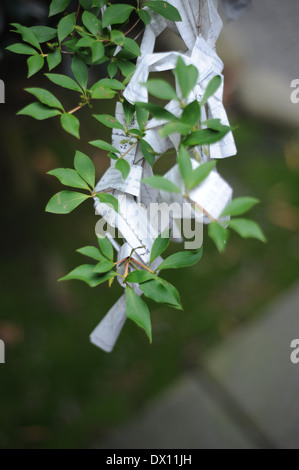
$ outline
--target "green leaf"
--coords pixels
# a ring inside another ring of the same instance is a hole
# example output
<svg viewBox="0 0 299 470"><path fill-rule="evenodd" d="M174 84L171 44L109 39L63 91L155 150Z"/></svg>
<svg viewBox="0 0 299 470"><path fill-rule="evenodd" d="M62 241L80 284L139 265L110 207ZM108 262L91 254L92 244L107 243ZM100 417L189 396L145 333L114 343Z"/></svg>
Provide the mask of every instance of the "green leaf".
<svg viewBox="0 0 299 470"><path fill-rule="evenodd" d="M192 65L187 66L184 61L181 57L179 57L177 63L176 67L175 72L181 92L183 98L187 98L195 86L198 80L198 75L199 75L198 71L196 67Z"/></svg>
<svg viewBox="0 0 299 470"><path fill-rule="evenodd" d="M52 197L48 203L46 207L46 211L49 212L59 214L67 214L71 212L83 202L91 196L77 192L69 191L61 191Z"/></svg>
<svg viewBox="0 0 299 470"><path fill-rule="evenodd" d="M90 89L90 90L94 92L95 91L99 88L104 87L105 89L120 90L124 90L125 88L125 86L119 81L115 79L111 79L105 78L106 79L102 79L95 83Z"/></svg>
<svg viewBox="0 0 299 470"><path fill-rule="evenodd" d="M113 99L116 93L117 92L109 88L104 88L103 86L96 89L92 92L92 99Z"/></svg>
<svg viewBox="0 0 299 470"><path fill-rule="evenodd" d="M38 120L43 120L62 114L59 110L47 107L40 103L32 103L21 110L16 114L21 115L27 115L32 117Z"/></svg>
<svg viewBox="0 0 299 470"><path fill-rule="evenodd" d="M50 171L47 174L57 177L62 184L68 186L81 189L85 189L89 190L89 187L85 181L78 174L75 170L71 169L58 168Z"/></svg>
<svg viewBox="0 0 299 470"><path fill-rule="evenodd" d="M208 233L209 237L213 240L219 252L224 252L226 247L226 245L228 238L228 230L224 228L216 222L213 222L208 225Z"/></svg>
<svg viewBox="0 0 299 470"><path fill-rule="evenodd" d="M95 36L99 33L101 26L101 21L93 14L85 10L82 16L82 21L85 27Z"/></svg>
<svg viewBox="0 0 299 470"><path fill-rule="evenodd" d="M106 126L113 129L119 129L124 130L124 126L113 116L106 114L101 114L97 115L93 115L93 117Z"/></svg>
<svg viewBox="0 0 299 470"><path fill-rule="evenodd" d="M60 50L58 48L54 51L49 53L47 57L47 61L49 69L50 70L54 69L55 67L61 63L62 57Z"/></svg>
<svg viewBox="0 0 299 470"><path fill-rule="evenodd" d="M149 25L151 21L151 16L149 12L145 10L142 9L138 11L138 15L145 25Z"/></svg>
<svg viewBox="0 0 299 470"><path fill-rule="evenodd" d="M54 28L49 27L45 26L33 26L29 28L33 33L35 36L38 42L41 43L47 42L57 37L57 30Z"/></svg>
<svg viewBox="0 0 299 470"><path fill-rule="evenodd" d="M157 79L150 79L145 83L141 83L139 84L145 87L146 87L150 94L154 96L163 100L170 100L177 99L177 96L175 91L171 85L167 82L165 80Z"/></svg>
<svg viewBox="0 0 299 470"><path fill-rule="evenodd" d="M123 45L124 49L125 49L135 56L140 56L141 54L140 48L139 47L137 43L133 40L129 38L125 38Z"/></svg>
<svg viewBox="0 0 299 470"><path fill-rule="evenodd" d="M187 146L196 146L209 145L221 140L231 129L227 126L222 126L225 128L221 131L216 131L209 129L203 129L196 131L193 132L185 139L184 144Z"/></svg>
<svg viewBox="0 0 299 470"><path fill-rule="evenodd" d="M155 279L156 277L155 275L147 271L138 269L128 274L127 278L126 276L126 281L130 283L141 283L145 282L149 280Z"/></svg>
<svg viewBox="0 0 299 470"><path fill-rule="evenodd" d="M99 199L101 203L107 204L112 206L116 213L117 211L118 213L118 199L112 195L111 194L103 193L99 193L98 195L97 193L98 199Z"/></svg>
<svg viewBox="0 0 299 470"><path fill-rule="evenodd" d="M201 248L193 252L194 251L185 251L176 253L170 256L166 259L159 265L158 270L167 269L173 269L187 267L191 266L195 264L201 259L202 255L202 246Z"/></svg>
<svg viewBox="0 0 299 470"><path fill-rule="evenodd" d="M60 13L66 9L70 2L70 0L52 0L51 4L50 5L49 16L53 16L59 13Z"/></svg>
<svg viewBox="0 0 299 470"><path fill-rule="evenodd" d="M67 275L58 280L60 281L71 280L80 280L86 282L90 287L94 287L116 276L116 272L110 272L106 274L102 275L96 274L94 271L94 265L89 264L85 264L80 266L76 268Z"/></svg>
<svg viewBox="0 0 299 470"><path fill-rule="evenodd" d="M73 58L72 63L72 70L76 79L80 85L83 89L84 90L86 90L87 86L88 78L88 70L86 64L80 59L75 55Z"/></svg>
<svg viewBox="0 0 299 470"><path fill-rule="evenodd" d="M223 130L223 126L220 119L208 119L208 120L203 122L202 125L206 125L209 128L213 130L219 131Z"/></svg>
<svg viewBox="0 0 299 470"><path fill-rule="evenodd" d="M116 44L120 46L124 46L123 45L125 41L125 35L120 31L116 30L112 30L110 34L111 41Z"/></svg>
<svg viewBox="0 0 299 470"><path fill-rule="evenodd" d="M127 286L126 289L126 313L127 317L136 323L140 328L144 329L151 343L152 341L151 321L150 316L150 312L146 304L135 292L131 287Z"/></svg>
<svg viewBox="0 0 299 470"><path fill-rule="evenodd" d="M105 53L105 49L103 44L99 41L95 41L92 45L91 47L92 55L92 61L95 62L96 62L103 57Z"/></svg>
<svg viewBox="0 0 299 470"><path fill-rule="evenodd" d="M139 108L143 108L150 112L154 118L158 119L171 121L175 121L178 122L178 118L163 107L162 106L151 103L135 102L137 109Z"/></svg>
<svg viewBox="0 0 299 470"><path fill-rule="evenodd" d="M203 163L194 170L191 172L188 187L190 189L192 189L200 184L210 173L214 167L215 167L216 163L215 161L210 161Z"/></svg>
<svg viewBox="0 0 299 470"><path fill-rule="evenodd" d="M108 260L113 261L114 256L114 252L113 247L111 243L108 238L104 237L98 237L98 241L101 252Z"/></svg>
<svg viewBox="0 0 299 470"><path fill-rule="evenodd" d="M94 165L92 161L88 156L83 153L77 150L75 155L74 162L74 166L79 175L93 188L94 188L95 184L95 169Z"/></svg>
<svg viewBox="0 0 299 470"><path fill-rule="evenodd" d="M105 259L101 253L99 249L93 246L86 246L76 250L78 252L81 254L96 260L99 261L101 261Z"/></svg>
<svg viewBox="0 0 299 470"><path fill-rule="evenodd" d="M127 60L118 60L118 66L122 74L127 78L132 76L136 69L136 65L131 62ZM124 84L126 84L126 81L124 81Z"/></svg>
<svg viewBox="0 0 299 470"><path fill-rule="evenodd" d="M41 103L53 108L59 108L63 110L63 107L59 100L50 92L44 89L40 88L27 88L24 90L35 96Z"/></svg>
<svg viewBox="0 0 299 470"><path fill-rule="evenodd" d="M90 142L88 142L92 145L98 148L111 152L119 153L118 149L117 149L113 146L110 144L102 140L95 140Z"/></svg>
<svg viewBox="0 0 299 470"><path fill-rule="evenodd" d="M255 198L247 197L238 197L240 198L236 198L229 203L225 208L221 215L222 216L236 216L244 214L257 204L259 203L259 200Z"/></svg>
<svg viewBox="0 0 299 470"><path fill-rule="evenodd" d="M164 303L178 309L182 309L182 307L177 289L174 286L163 279L156 277L155 279L147 281L148 282L142 283L139 287L143 292L145 296L153 300L158 303Z"/></svg>
<svg viewBox="0 0 299 470"><path fill-rule="evenodd" d="M213 95L214 95L217 90L220 86L222 82L222 80L220 76L218 75L214 77L213 77L208 84L205 90L204 95L202 99L200 104L201 106L205 105L209 98Z"/></svg>
<svg viewBox="0 0 299 470"><path fill-rule="evenodd" d="M64 88L82 93L82 91L78 84L71 78L65 75L59 74L55 74L45 73L46 77L55 84Z"/></svg>
<svg viewBox="0 0 299 470"><path fill-rule="evenodd" d="M190 185L190 183L192 172L192 166L191 159L189 153L184 146L180 145L180 146L177 158L180 172L186 188L188 189Z"/></svg>
<svg viewBox="0 0 299 470"><path fill-rule="evenodd" d="M103 29L110 25L115 24L119 24L123 23L127 21L130 15L135 8L133 6L125 4L115 4L117 5L112 5L107 8L103 15L102 22Z"/></svg>
<svg viewBox="0 0 299 470"><path fill-rule="evenodd" d="M120 171L124 180L125 180L130 172L130 166L128 162L126 160L122 159L119 159L116 161L115 168Z"/></svg>
<svg viewBox="0 0 299 470"><path fill-rule="evenodd" d="M172 21L182 21L182 19L178 10L170 4L167 2L154 0L156 1L150 1L146 2L144 6L146 6L155 12L168 19Z"/></svg>
<svg viewBox="0 0 299 470"><path fill-rule="evenodd" d="M155 240L151 251L150 260L150 264L167 249L168 246L170 241L170 230L168 230L164 232L158 235L158 236Z"/></svg>
<svg viewBox="0 0 299 470"><path fill-rule="evenodd" d="M149 143L144 140L142 140L144 139L140 140L140 148L144 157L148 163L152 166L154 165L155 161L155 152Z"/></svg>
<svg viewBox="0 0 299 470"><path fill-rule="evenodd" d="M58 25L58 38L60 43L70 34L71 34L74 29L76 22L76 15L77 14L73 13L66 16L61 19Z"/></svg>
<svg viewBox="0 0 299 470"><path fill-rule="evenodd" d="M68 113L65 113L61 115L61 124L64 130L79 139L80 137L79 132L79 128L80 124L78 119L72 114Z"/></svg>
<svg viewBox="0 0 299 470"><path fill-rule="evenodd" d="M105 273L110 271L114 268L114 264L112 261L106 260L102 260L104 261L101 261L95 266L94 271L96 273Z"/></svg>
<svg viewBox="0 0 299 470"><path fill-rule="evenodd" d="M181 191L175 184L163 177L159 175L156 175L142 180L142 182L148 185L157 189L163 190L168 192L172 192L181 193Z"/></svg>
<svg viewBox="0 0 299 470"><path fill-rule="evenodd" d="M44 64L44 57L38 54L30 56L27 60L28 68L28 78L29 78L39 71L43 66Z"/></svg>
<svg viewBox="0 0 299 470"><path fill-rule="evenodd" d="M92 3L92 7L96 7L101 8L107 4L108 2L108 0L93 0Z"/></svg>
<svg viewBox="0 0 299 470"><path fill-rule="evenodd" d="M34 55L38 52L30 46L26 44L20 43L15 43L5 48L8 50L14 53L28 55Z"/></svg>
<svg viewBox="0 0 299 470"><path fill-rule="evenodd" d="M117 71L117 64L115 62L111 61L109 64L107 70L108 68L108 73L110 78L112 78L116 75Z"/></svg>
<svg viewBox="0 0 299 470"><path fill-rule="evenodd" d="M16 32L20 33L22 37L23 41L28 43L40 50L41 50L40 45L35 35L31 29L27 27L21 25L17 23L12 23L12 26L16 28Z"/></svg>
<svg viewBox="0 0 299 470"><path fill-rule="evenodd" d="M79 0L80 4L83 8L85 10L90 10L92 7L93 0Z"/></svg>
<svg viewBox="0 0 299 470"><path fill-rule="evenodd" d="M255 222L251 220L240 218L236 218L238 219L233 219L229 221L228 226L232 229L242 237L245 238L254 238L259 240L265 243L266 242L266 238L259 225Z"/></svg>
<svg viewBox="0 0 299 470"><path fill-rule="evenodd" d="M80 38L76 44L76 48L82 48L91 47L95 40L93 37L88 36L86 37L82 37L81 40Z"/></svg>
<svg viewBox="0 0 299 470"><path fill-rule="evenodd" d="M200 108L200 106L197 100L196 100L188 104L184 109L181 117L181 121L185 124L187 124L192 127L193 127L199 122L201 113Z"/></svg>
<svg viewBox="0 0 299 470"><path fill-rule="evenodd" d="M142 107L138 106L137 108L136 106L136 117L138 125L140 130L144 130L146 126L147 122L149 118L149 111L146 109Z"/></svg>
<svg viewBox="0 0 299 470"><path fill-rule="evenodd" d="M191 126L180 121L176 121L178 122L170 122L165 125L159 132L159 135L163 138L165 138L174 133L180 133L181 135L185 135L189 133L191 130L192 126Z"/></svg>

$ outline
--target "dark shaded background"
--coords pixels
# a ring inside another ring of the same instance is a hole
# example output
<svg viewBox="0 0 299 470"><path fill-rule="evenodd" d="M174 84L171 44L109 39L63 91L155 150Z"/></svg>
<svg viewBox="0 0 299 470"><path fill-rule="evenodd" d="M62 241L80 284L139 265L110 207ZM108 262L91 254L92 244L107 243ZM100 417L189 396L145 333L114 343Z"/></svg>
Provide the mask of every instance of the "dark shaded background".
<svg viewBox="0 0 299 470"><path fill-rule="evenodd" d="M176 273L169 272L168 277L180 290L185 311L181 312L151 304L153 327L153 345L149 345L143 332L128 321L113 353L109 355L89 344L88 335L123 291L116 285L109 291L105 285L92 289L79 282L57 283L57 279L85 260L75 250L83 246L96 243L94 232L96 220L92 206L84 205L68 216L47 215L43 210L49 198L61 188L54 178L46 175L46 171L59 166L71 167L76 149L84 151L93 159L99 178L107 164L102 153L87 144L92 139L107 137L103 128L89 116L89 110L81 110L81 141L63 133L56 118L41 122L25 117L16 117L16 112L33 100L23 89L30 86L44 86L56 93L68 109L76 105L71 92L58 90L41 74L28 80L25 58L5 51L5 46L18 40L9 30L9 22L20 22L24 24L55 24L55 18L47 23L47 1L17 1L3 1L0 8L1 40L0 78L6 83L6 103L0 106L0 113L2 229L0 338L6 342L6 364L0 366L0 448L37 447L64 448L89 447L106 435L118 424L126 421L151 397L169 384L185 370L198 364L204 351L218 342L238 325L262 314L264 306L298 278L299 240L299 196L298 131L258 120L244 114L228 78L226 92L226 105L231 123L237 126L235 137L239 155L218 163L219 172L235 187L235 194L260 197L261 203L250 215L262 225L268 239L267 246L253 240L243 240L233 235L225 255L219 255L209 239L205 237L203 259L199 265Z"/></svg>

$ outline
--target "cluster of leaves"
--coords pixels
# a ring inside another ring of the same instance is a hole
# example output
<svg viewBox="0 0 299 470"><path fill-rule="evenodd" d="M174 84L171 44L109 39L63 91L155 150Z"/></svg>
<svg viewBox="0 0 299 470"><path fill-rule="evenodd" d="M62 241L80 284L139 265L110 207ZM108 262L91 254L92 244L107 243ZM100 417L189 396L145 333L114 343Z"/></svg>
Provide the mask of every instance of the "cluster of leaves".
<svg viewBox="0 0 299 470"><path fill-rule="evenodd" d="M202 146L208 155L208 146L222 139L232 129L216 119L201 120L202 109L220 86L221 79L218 75L210 81L200 102L189 99L198 79L198 70L192 65L187 66L180 58L174 71L179 91L175 90L168 82L158 79L151 79L139 85L146 87L150 95L165 101L175 101L182 110L179 117L166 110L164 104L142 103L129 104L123 97L122 93L135 70L135 62L140 53L139 45L128 36L141 21L146 25L151 22L151 11L173 21L181 21L180 13L168 2L156 0L148 1L140 5L138 0L135 6L127 4L111 4L104 0L80 0L76 12L67 11L71 0L51 0L49 16L65 13L57 22L57 28L42 26L25 27L19 24L13 23L14 31L21 35L23 42L7 47L12 52L28 55L28 78L38 72L46 61L50 72L44 75L55 85L75 92L78 97L78 105L68 112L53 93L43 88L26 88L37 100L18 113L41 120L59 116L63 128L78 139L80 123L75 114L85 105L92 107L93 100L117 98L123 105L126 123L121 123L113 116L105 114L94 114L95 119L110 129L120 129L124 135L125 152L102 140L92 140L90 144L107 152L107 156L115 161L115 168L120 171L124 180L128 177L130 166L125 157L132 148L139 145L146 161L153 167L156 159L156 153L146 140L146 126L150 116L164 122L159 133L163 139L174 133L181 135L177 159L184 190L160 175L144 179L143 183L163 191L180 193L183 199L192 203L195 211L199 209L190 196L190 192L206 179L215 166L214 160L201 163L197 148ZM154 270L150 265L168 248L170 233L159 235L153 246L149 265L142 264L132 252L130 256L120 261L114 261L114 249L108 238L98 238L99 247L86 246L77 251L94 260L97 264L85 264L76 268L60 280L80 279L92 287L107 281L110 287L117 276L126 287L127 299L127 316L144 329L151 342L151 324L148 306L135 291L137 284L145 297L181 309L181 303L177 289L158 274L165 269L181 268L193 265L201 259L202 250L178 252L168 257ZM62 168L53 170L48 173L58 178L62 184L81 191L64 190L52 197L47 206L46 211L58 214L68 214L87 199L96 198L118 210L118 200L109 193L98 193L95 188L95 168L90 158L77 150L74 160L74 169ZM207 232L220 252L225 249L230 228L245 238L251 237L266 241L262 231L254 221L239 217L252 208L258 201L252 197L235 198L225 209L217 221L206 213L210 220ZM63 57L71 58L72 77L52 72L61 62ZM106 76L90 85L88 75L91 66L99 66ZM137 124L133 129L131 123L135 115ZM197 161L196 168L192 163L191 154Z"/></svg>

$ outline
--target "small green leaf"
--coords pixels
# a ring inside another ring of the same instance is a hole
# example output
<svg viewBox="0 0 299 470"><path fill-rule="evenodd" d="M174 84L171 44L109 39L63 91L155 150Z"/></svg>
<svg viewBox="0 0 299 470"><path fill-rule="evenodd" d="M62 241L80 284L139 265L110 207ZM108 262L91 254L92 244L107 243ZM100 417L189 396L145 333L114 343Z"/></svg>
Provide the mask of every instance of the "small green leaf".
<svg viewBox="0 0 299 470"><path fill-rule="evenodd" d="M34 55L38 52L30 46L26 44L20 43L15 43L5 48L8 50L14 53L28 55Z"/></svg>
<svg viewBox="0 0 299 470"><path fill-rule="evenodd" d="M214 95L217 90L220 86L222 82L221 76L217 75L218 76L213 77L208 84L205 90L204 95L202 99L200 104L201 106L205 105L209 98Z"/></svg>
<svg viewBox="0 0 299 470"><path fill-rule="evenodd" d="M71 34L74 29L76 21L76 15L77 14L73 13L66 16L61 19L58 25L58 38L60 43L70 34Z"/></svg>
<svg viewBox="0 0 299 470"><path fill-rule="evenodd" d="M190 185L190 183L192 172L192 166L191 159L189 153L183 145L180 145L180 146L177 158L180 172L186 188L188 189Z"/></svg>
<svg viewBox="0 0 299 470"><path fill-rule="evenodd" d="M92 161L88 156L83 153L77 150L75 155L74 162L74 166L79 175L93 188L94 188L95 184L95 169L94 165Z"/></svg>
<svg viewBox="0 0 299 470"><path fill-rule="evenodd" d="M190 189L192 189L200 184L210 173L214 167L215 167L216 163L215 161L210 161L203 163L194 170L192 172L190 175L188 187Z"/></svg>
<svg viewBox="0 0 299 470"><path fill-rule="evenodd" d="M240 198L236 198L229 203L225 208L221 215L222 216L238 216L244 214L257 204L259 203L259 200L255 198L247 197L238 197Z"/></svg>
<svg viewBox="0 0 299 470"><path fill-rule="evenodd" d="M91 48L92 54L92 61L95 62L96 62L104 56L105 52L104 46L103 46L102 42L98 41L96 41L92 44Z"/></svg>
<svg viewBox="0 0 299 470"><path fill-rule="evenodd" d="M55 84L64 88L82 93L82 91L78 84L75 81L69 77L65 75L59 74L55 74L45 73L46 77Z"/></svg>
<svg viewBox="0 0 299 470"><path fill-rule="evenodd" d="M133 118L135 111L135 106L127 101L128 100L124 100L123 105L123 109L125 117L125 119L127 127L129 127Z"/></svg>
<svg viewBox="0 0 299 470"><path fill-rule="evenodd" d="M106 260L102 260L104 261L101 261L95 266L94 271L96 273L105 273L110 271L114 268L114 264L112 261Z"/></svg>
<svg viewBox="0 0 299 470"><path fill-rule="evenodd" d="M107 67L109 77L112 78L116 75L117 71L117 64L113 61L111 61L108 66L108 69Z"/></svg>
<svg viewBox="0 0 299 470"><path fill-rule="evenodd" d="M49 27L45 26L33 26L29 28L32 31L36 38L39 43L42 43L50 41L55 38L56 38L57 34L57 30L54 28Z"/></svg>
<svg viewBox="0 0 299 470"><path fill-rule="evenodd" d="M79 128L80 124L78 119L72 114L68 113L65 113L61 115L61 124L64 130L79 139L80 137L79 132Z"/></svg>
<svg viewBox="0 0 299 470"><path fill-rule="evenodd" d="M16 28L16 32L20 33L22 37L23 41L28 43L40 50L41 50L40 45L35 35L31 29L27 27L21 25L17 23L12 23L12 26Z"/></svg>
<svg viewBox="0 0 299 470"><path fill-rule="evenodd" d="M112 30L110 34L111 41L116 44L120 46L124 46L123 45L125 41L125 35L120 31L116 30Z"/></svg>
<svg viewBox="0 0 299 470"><path fill-rule="evenodd" d="M145 10L142 9L138 11L138 14L140 18L146 26L150 24L151 20L151 16L149 12Z"/></svg>
<svg viewBox="0 0 299 470"><path fill-rule="evenodd" d="M125 88L125 86L119 81L115 79L110 79L106 78L98 81L89 89L94 92L95 91L99 88L103 87L107 89L118 90L124 90Z"/></svg>
<svg viewBox="0 0 299 470"><path fill-rule="evenodd" d="M118 199L112 195L111 194L103 193L98 193L97 196L101 203L108 204L106 205L111 205L115 211L116 212L118 212Z"/></svg>
<svg viewBox="0 0 299 470"><path fill-rule="evenodd" d="M32 117L38 120L43 120L62 114L59 110L51 108L40 103L32 103L21 110L16 114L21 115L27 115Z"/></svg>
<svg viewBox="0 0 299 470"><path fill-rule="evenodd" d="M223 130L221 131L216 131L209 129L203 129L196 131L193 132L189 135L187 137L183 143L187 146L196 146L209 145L221 140L227 133L231 130L229 126L223 126Z"/></svg>
<svg viewBox="0 0 299 470"><path fill-rule="evenodd" d="M149 338L151 344L152 341L152 337L151 324L150 313L148 308L146 304L135 292L131 287L127 286L126 289L126 313L127 317L136 323L140 327L145 330L146 333Z"/></svg>
<svg viewBox="0 0 299 470"><path fill-rule="evenodd" d="M136 69L136 65L131 62L127 60L118 60L117 64L122 74L128 79L132 76ZM127 80L126 80L122 83L126 84L127 82ZM117 68L116 66L116 70L117 72Z"/></svg>
<svg viewBox="0 0 299 470"><path fill-rule="evenodd" d="M177 63L176 67L175 72L183 98L187 98L195 86L198 80L198 74L199 76L198 70L195 66L191 65L187 66L184 61L181 57L179 57Z"/></svg>
<svg viewBox="0 0 299 470"><path fill-rule="evenodd" d="M101 253L99 249L93 246L86 246L76 250L78 252L81 254L96 260L99 261L101 261L105 259Z"/></svg>
<svg viewBox="0 0 299 470"><path fill-rule="evenodd" d="M58 48L54 51L49 53L47 57L47 61L50 72L54 68L61 63L62 57L60 50Z"/></svg>
<svg viewBox="0 0 299 470"><path fill-rule="evenodd" d="M155 279L156 277L155 275L147 271L138 269L128 274L127 278L126 276L126 281L130 283L141 283L145 282L149 280Z"/></svg>
<svg viewBox="0 0 299 470"><path fill-rule="evenodd" d="M99 33L101 26L101 21L93 14L85 10L82 16L82 21L85 27L95 36Z"/></svg>
<svg viewBox="0 0 299 470"><path fill-rule="evenodd" d="M155 152L149 143L144 140L142 140L144 139L140 140L140 148L144 157L148 163L152 166L154 165L155 161Z"/></svg>
<svg viewBox="0 0 299 470"><path fill-rule="evenodd" d="M28 78L29 78L39 71L43 66L44 64L44 58L42 55L36 54L31 56L27 59L28 69Z"/></svg>
<svg viewBox="0 0 299 470"><path fill-rule="evenodd" d="M80 59L75 55L73 58L72 63L72 70L76 79L80 85L83 89L84 90L86 90L87 86L88 78L88 70L86 64Z"/></svg>
<svg viewBox="0 0 299 470"><path fill-rule="evenodd" d="M113 261L114 256L114 252L113 247L111 243L108 238L104 237L98 237L98 241L101 252L108 260Z"/></svg>
<svg viewBox="0 0 299 470"><path fill-rule="evenodd" d="M143 108L150 112L154 118L164 120L170 121L174 121L178 122L178 118L174 115L165 109L164 107L151 103L135 102L137 108Z"/></svg>
<svg viewBox="0 0 299 470"><path fill-rule="evenodd" d="M110 25L117 24L125 23L128 19L132 12L135 8L133 6L125 4L115 4L117 5L112 5L107 8L103 14L102 23L103 28L105 28Z"/></svg>
<svg viewBox="0 0 299 470"><path fill-rule="evenodd" d="M47 174L57 177L62 184L68 186L76 188L89 190L89 186L87 184L80 176L75 170L71 169L58 168L50 171Z"/></svg>
<svg viewBox="0 0 299 470"><path fill-rule="evenodd" d="M165 1L160 1L154 0L156 1L149 1L144 4L144 6L146 6L155 12L168 19L172 21L182 21L182 19L178 10L173 6L169 3Z"/></svg>
<svg viewBox="0 0 299 470"><path fill-rule="evenodd" d="M145 296L159 303L165 303L173 308L182 309L182 307L177 289L174 286L163 279L157 277L154 279L141 284L140 288L143 292Z"/></svg>
<svg viewBox="0 0 299 470"><path fill-rule="evenodd" d="M52 197L46 207L46 211L49 212L59 214L67 214L71 212L83 202L91 196L77 192L69 191L61 191Z"/></svg>
<svg viewBox="0 0 299 470"><path fill-rule="evenodd" d="M52 0L51 4L50 5L49 16L53 16L65 10L69 4L70 2L70 0Z"/></svg>
<svg viewBox="0 0 299 470"><path fill-rule="evenodd" d="M174 133L180 133L181 135L185 135L189 133L193 127L188 124L186 124L180 121L173 121L175 122L170 122L165 125L159 132L159 135L163 138L165 138Z"/></svg>
<svg viewBox="0 0 299 470"><path fill-rule="evenodd" d="M119 159L116 161L115 168L120 171L124 180L125 180L130 172L130 166L128 162L126 160L122 159Z"/></svg>
<svg viewBox="0 0 299 470"><path fill-rule="evenodd" d="M175 91L171 85L167 82L165 80L157 79L150 79L145 83L141 83L139 84L145 87L146 87L150 94L154 96L163 100L170 100L177 99L177 96Z"/></svg>
<svg viewBox="0 0 299 470"><path fill-rule="evenodd" d="M73 280L80 280L86 282L90 287L94 287L110 279L116 275L115 271L102 275L94 273L94 265L90 264L86 264L77 267L68 274L60 279L58 281Z"/></svg>
<svg viewBox="0 0 299 470"><path fill-rule="evenodd" d="M157 189L163 190L168 192L172 192L181 193L180 189L173 183L165 178L159 175L156 175L142 180L142 182L148 185Z"/></svg>
<svg viewBox="0 0 299 470"><path fill-rule="evenodd" d="M255 222L251 220L241 218L237 218L229 221L228 225L231 228L242 237L245 238L254 238L259 240L265 243L266 242L266 238L259 225Z"/></svg>
<svg viewBox="0 0 299 470"><path fill-rule="evenodd" d="M136 57L141 55L141 52L139 47L137 43L133 40L129 38L125 38L123 45L124 48Z"/></svg>
<svg viewBox="0 0 299 470"><path fill-rule="evenodd" d="M102 114L98 115L93 115L93 117L106 126L113 129L119 129L124 130L124 126L113 116L106 114Z"/></svg>
<svg viewBox="0 0 299 470"><path fill-rule="evenodd" d="M44 89L40 88L27 88L24 90L33 95L43 104L50 107L55 108L59 108L63 110L63 107L59 100L50 92Z"/></svg>
<svg viewBox="0 0 299 470"><path fill-rule="evenodd" d="M158 235L158 236L155 240L151 251L150 260L150 264L167 249L168 246L170 241L170 230L168 230L164 232Z"/></svg>
<svg viewBox="0 0 299 470"><path fill-rule="evenodd" d="M167 258L159 265L158 270L167 269L173 269L187 267L191 266L195 264L201 259L202 255L202 246L200 249L193 252L194 251L185 251L176 253L172 255Z"/></svg>
<svg viewBox="0 0 299 470"><path fill-rule="evenodd" d="M136 106L136 117L138 125L140 130L144 130L146 126L147 122L149 118L149 111L146 109L142 107L138 106L137 108Z"/></svg>
<svg viewBox="0 0 299 470"><path fill-rule="evenodd" d="M102 140L95 140L90 142L88 142L92 145L96 147L110 152L119 153L118 149L115 148L115 147L108 143Z"/></svg>
<svg viewBox="0 0 299 470"><path fill-rule="evenodd" d="M113 99L116 93L117 92L113 90L108 88L103 87L99 87L92 92L92 99Z"/></svg>
<svg viewBox="0 0 299 470"><path fill-rule="evenodd" d="M228 230L224 228L219 224L217 222L213 222L208 225L208 233L209 237L213 240L219 252L223 252L225 251L228 238Z"/></svg>
<svg viewBox="0 0 299 470"><path fill-rule="evenodd" d="M184 123L189 125L193 127L199 122L201 114L200 107L200 106L197 100L196 100L188 104L184 109L181 117L181 121Z"/></svg>

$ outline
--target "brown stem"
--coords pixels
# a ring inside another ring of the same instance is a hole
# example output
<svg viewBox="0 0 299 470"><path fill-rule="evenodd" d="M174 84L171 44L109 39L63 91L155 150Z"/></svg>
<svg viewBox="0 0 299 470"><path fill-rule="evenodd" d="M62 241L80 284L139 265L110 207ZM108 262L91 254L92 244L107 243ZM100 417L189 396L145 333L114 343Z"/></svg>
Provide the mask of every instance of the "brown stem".
<svg viewBox="0 0 299 470"><path fill-rule="evenodd" d="M84 104L78 106L71 110L66 113L71 114L72 114L74 113L86 105L88 103L84 103Z"/></svg>
<svg viewBox="0 0 299 470"><path fill-rule="evenodd" d="M200 209L201 209L204 214L213 222L214 222L217 220L215 219L201 206L197 203L193 201L196 206Z"/></svg>
<svg viewBox="0 0 299 470"><path fill-rule="evenodd" d="M151 270L151 269L139 262L135 259L134 260L133 258L132 263L135 263L146 270L153 274L155 272Z"/></svg>
<svg viewBox="0 0 299 470"><path fill-rule="evenodd" d="M128 31L123 34L126 36L137 26L137 25L140 21L140 18L138 18L138 19Z"/></svg>
<svg viewBox="0 0 299 470"><path fill-rule="evenodd" d="M76 18L75 16L76 23L80 12L81 6L79 2L78 7L76 13Z"/></svg>
<svg viewBox="0 0 299 470"><path fill-rule="evenodd" d="M137 141L122 155L121 155L120 159L122 159L137 145L138 141Z"/></svg>

